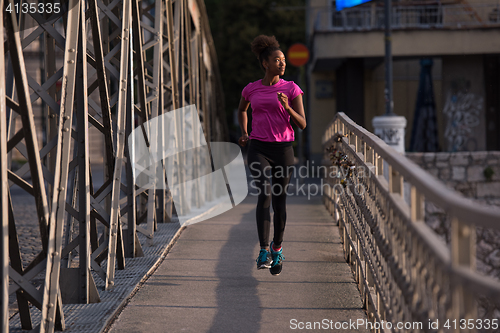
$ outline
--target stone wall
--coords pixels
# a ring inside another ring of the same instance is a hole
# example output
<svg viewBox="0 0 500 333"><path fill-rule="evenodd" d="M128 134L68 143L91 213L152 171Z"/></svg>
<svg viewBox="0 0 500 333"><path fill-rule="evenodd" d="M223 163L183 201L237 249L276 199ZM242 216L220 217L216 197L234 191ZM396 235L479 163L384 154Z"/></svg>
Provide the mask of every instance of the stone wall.
<svg viewBox="0 0 500 333"><path fill-rule="evenodd" d="M500 206L500 152L479 152L405 153L408 158L442 181L449 187L480 203ZM477 259L476 263L478 271L493 277L500 279L500 231L481 228L477 228L477 247L476 251ZM426 202L425 209L425 222L449 244L450 240L450 218L441 208L436 206L431 202ZM490 306L483 304L484 308Z"/></svg>
<svg viewBox="0 0 500 333"><path fill-rule="evenodd" d="M500 152L497 151L485 152L456 152L452 153L448 152L432 153L406 153L406 157L413 161L427 171L442 181L449 187L463 194L467 197L489 204L500 206Z"/></svg>

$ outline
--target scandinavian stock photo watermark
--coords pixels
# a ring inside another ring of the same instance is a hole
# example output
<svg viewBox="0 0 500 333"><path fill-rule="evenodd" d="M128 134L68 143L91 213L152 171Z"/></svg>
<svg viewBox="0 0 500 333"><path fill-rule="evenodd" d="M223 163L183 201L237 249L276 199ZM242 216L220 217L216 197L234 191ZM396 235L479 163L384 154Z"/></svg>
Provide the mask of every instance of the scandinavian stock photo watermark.
<svg viewBox="0 0 500 333"><path fill-rule="evenodd" d="M349 319L350 320L339 321L326 318L319 321L304 321L293 318L289 322L289 328L293 330L326 330L345 331L343 330L357 331L361 329L372 331L403 330L406 332L424 331L453 330L473 330L496 331L500 326L498 319L451 319L441 320L437 319L433 320L430 319L426 322L415 321L395 322L387 321L383 320L379 321L371 321L367 319L360 318L355 320Z"/></svg>
<svg viewBox="0 0 500 333"><path fill-rule="evenodd" d="M343 194L346 190L347 183L345 184L339 182L332 184L325 179L337 179L339 180L348 178L348 172L343 168L335 165L327 166L323 165L319 166L315 166L313 162L306 161L305 165L298 166L294 165L284 167L280 166L273 167L267 166L261 169L258 162L253 162L248 165L253 178L249 185L252 190L249 195L258 196L262 194L278 196L285 193L289 196L306 196L308 200L316 196L322 196L333 192L339 195ZM363 183L357 183L352 185L352 190L356 194L362 195L367 191ZM368 176L368 170L362 166L356 168L356 177L360 179ZM290 180L285 187L278 182L273 183L268 181L271 179L284 178L289 176ZM266 180L265 186L260 186L256 183ZM307 181L309 179L313 179L320 180L315 182Z"/></svg>
<svg viewBox="0 0 500 333"><path fill-rule="evenodd" d="M149 120L132 131L128 138L128 150L134 183L139 190L170 190L180 225L187 225L203 221L221 214L231 209L243 201L249 193L249 186L258 191L251 191L252 196L261 193L255 179L260 179L262 175L277 177L291 177L292 181L285 186L269 181L262 187L266 194L282 194L312 197L333 191L338 194L344 193L347 184L353 193L362 194L366 191L360 181L356 184L346 180L351 178L353 170L335 166L315 166L307 160L306 165L261 170L254 164L248 165L253 179L247 182L247 172L241 149L237 144L226 142L207 142L200 122L199 112L194 104L168 112ZM320 185L306 180L317 176L340 179L339 184L332 185L320 178ZM355 176L359 179L367 174L364 168L360 167L355 170Z"/></svg>
<svg viewBox="0 0 500 333"><path fill-rule="evenodd" d="M421 322L401 322L393 323L385 320L373 322L367 319L360 318L355 320L349 319L350 320L338 321L326 318L319 321L300 321L296 319L290 319L290 329L295 330L326 330L345 331L343 330L357 331L362 329L372 331L382 331L395 329L412 331L417 330L422 330L425 325ZM432 325L429 321L429 329Z"/></svg>
<svg viewBox="0 0 500 333"><path fill-rule="evenodd" d="M204 133L199 118L199 113L195 105L191 105L171 111L149 120L132 131L128 138L129 155L131 162L133 177L136 186L142 190L169 190L171 194L180 225L187 225L203 221L226 212L244 200L248 194L248 187L244 162L240 147L236 144L228 142L206 142Z"/></svg>

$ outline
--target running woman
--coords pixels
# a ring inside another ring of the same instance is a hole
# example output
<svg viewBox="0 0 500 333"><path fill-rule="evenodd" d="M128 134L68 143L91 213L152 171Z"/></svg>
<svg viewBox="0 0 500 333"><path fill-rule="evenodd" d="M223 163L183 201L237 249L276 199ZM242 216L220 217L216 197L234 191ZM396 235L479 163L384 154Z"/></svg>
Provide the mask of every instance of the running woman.
<svg viewBox="0 0 500 333"><path fill-rule="evenodd" d="M286 221L286 189L291 177L291 171L288 166L294 166L294 153L292 145L294 138L294 132L290 122L290 118L301 129L306 128L306 122L302 98L303 92L298 85L291 81L286 81L279 78L284 74L286 65L285 56L279 47L279 43L274 36L259 35L251 44L251 51L256 55L265 74L263 79L250 83L243 89L239 107L238 117L242 135L239 139L239 145L244 146L249 143L247 158L248 163L254 182L258 189L258 199L256 213L258 235L261 249L257 260L257 269L269 268L272 275L280 275L284 258L282 251L282 244ZM271 202L274 210L274 235L273 240L269 246L270 229L271 225L270 210ZM251 103L252 109L252 131L249 137L247 130L248 119L246 111Z"/></svg>

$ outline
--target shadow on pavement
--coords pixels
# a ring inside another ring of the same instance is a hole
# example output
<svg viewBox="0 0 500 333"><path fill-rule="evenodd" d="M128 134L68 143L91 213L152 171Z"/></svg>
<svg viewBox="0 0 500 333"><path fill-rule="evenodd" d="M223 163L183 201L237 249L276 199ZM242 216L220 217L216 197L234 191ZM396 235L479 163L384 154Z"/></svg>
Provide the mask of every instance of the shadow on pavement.
<svg viewBox="0 0 500 333"><path fill-rule="evenodd" d="M228 239L220 252L216 275L220 282L216 289L217 305L217 311L209 331L213 333L228 332L246 332L250 333L259 331L262 317L262 306L257 291L258 281L254 278L252 273L256 268L254 252L258 240L255 219L255 209L241 216L240 223L235 225L230 229Z"/></svg>

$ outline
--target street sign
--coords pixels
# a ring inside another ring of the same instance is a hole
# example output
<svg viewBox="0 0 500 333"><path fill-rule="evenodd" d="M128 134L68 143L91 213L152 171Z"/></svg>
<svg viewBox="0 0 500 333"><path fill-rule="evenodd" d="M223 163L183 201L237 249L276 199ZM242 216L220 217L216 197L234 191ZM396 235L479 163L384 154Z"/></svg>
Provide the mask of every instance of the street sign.
<svg viewBox="0 0 500 333"><path fill-rule="evenodd" d="M287 53L287 61L291 64L296 67L300 67L304 65L308 62L309 58L309 50L304 44L298 43L292 45L289 49Z"/></svg>

